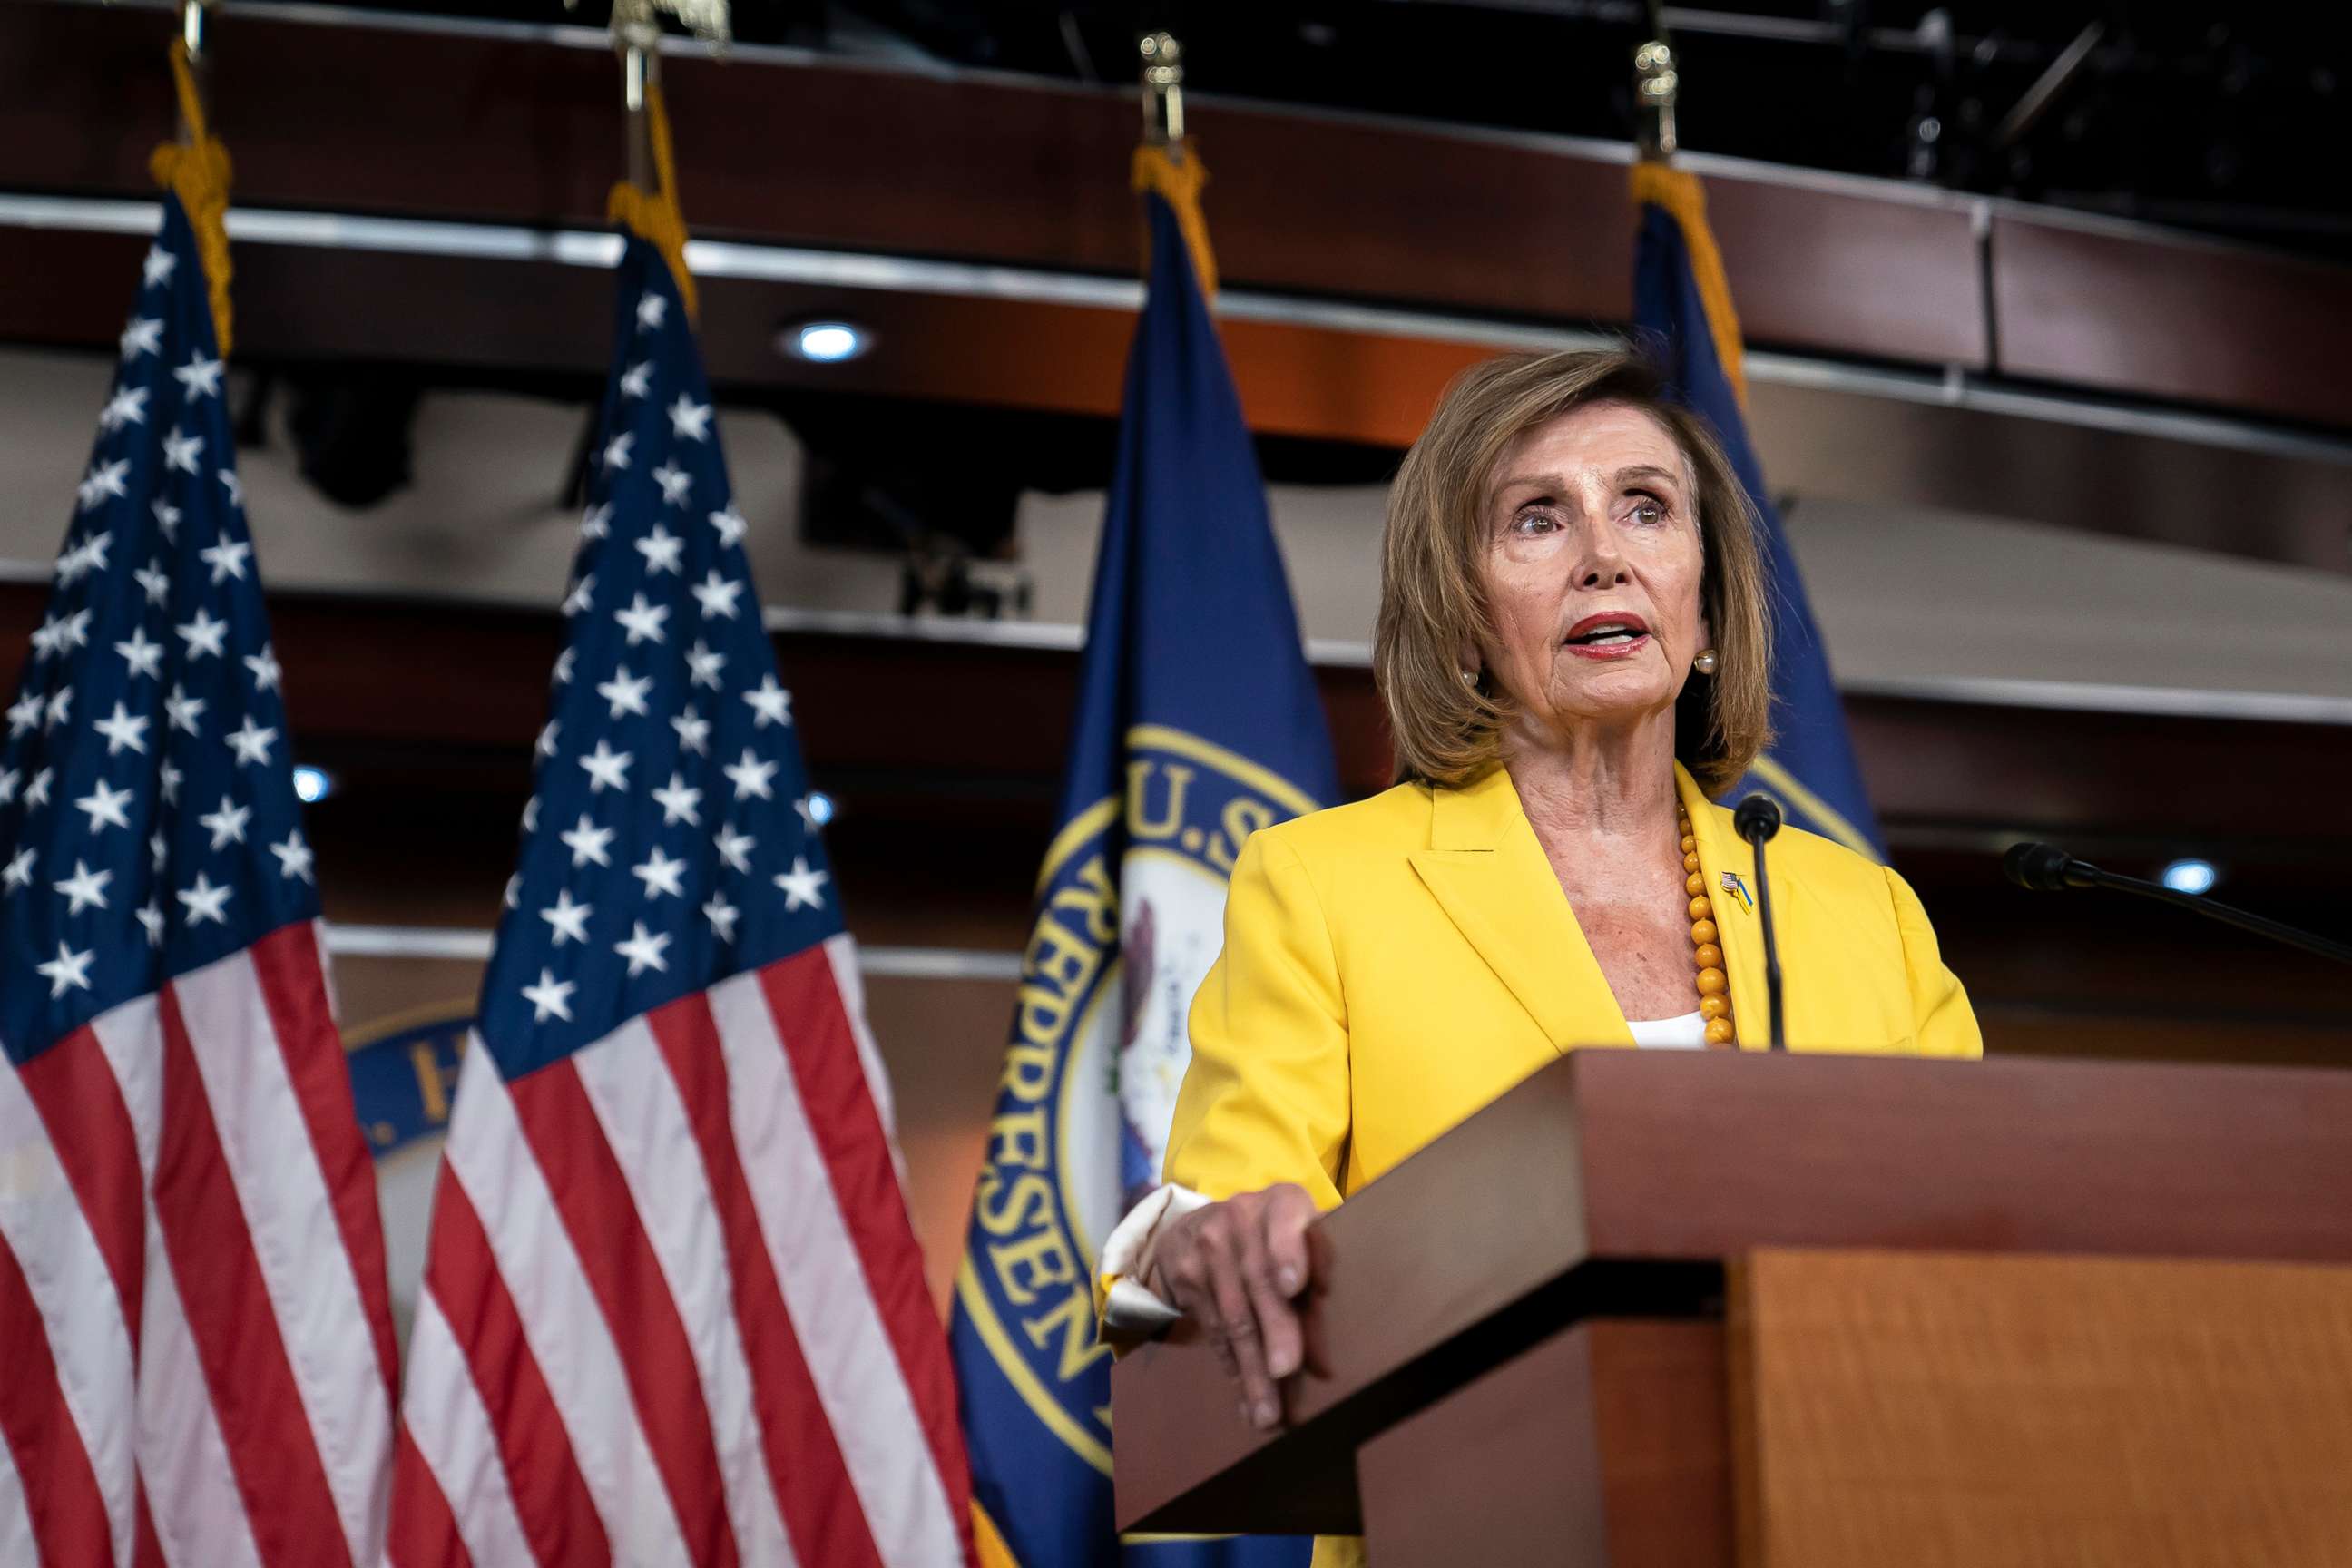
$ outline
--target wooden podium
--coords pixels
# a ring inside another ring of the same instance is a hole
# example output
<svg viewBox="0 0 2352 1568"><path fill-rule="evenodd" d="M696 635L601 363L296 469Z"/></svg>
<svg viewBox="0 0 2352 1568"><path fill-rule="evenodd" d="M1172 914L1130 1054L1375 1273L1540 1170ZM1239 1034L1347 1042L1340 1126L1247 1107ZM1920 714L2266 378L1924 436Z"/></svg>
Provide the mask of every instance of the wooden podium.
<svg viewBox="0 0 2352 1568"><path fill-rule="evenodd" d="M1243 1424L1229 1377L1187 1324L1125 1356L1113 1372L1117 1519L1123 1531L1363 1534L1372 1565L1740 1564L1745 1568L2352 1564L2352 1073L2288 1069L1591 1050L1563 1057L1324 1217L1311 1233L1317 1279L1305 1309L1308 1366L1285 1384L1286 1427L1262 1437Z"/></svg>

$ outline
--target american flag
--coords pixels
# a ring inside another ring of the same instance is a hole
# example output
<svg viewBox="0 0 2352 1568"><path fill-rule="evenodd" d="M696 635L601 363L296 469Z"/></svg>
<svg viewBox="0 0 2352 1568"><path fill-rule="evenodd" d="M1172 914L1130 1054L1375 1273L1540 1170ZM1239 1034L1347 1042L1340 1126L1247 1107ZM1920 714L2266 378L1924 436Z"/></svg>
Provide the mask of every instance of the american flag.
<svg viewBox="0 0 2352 1568"><path fill-rule="evenodd" d="M355 1121L321 958L312 856L299 826L280 681L242 508L208 285L185 209L167 195L51 592L0 752L0 1563L341 1565L379 1560L393 1443L394 1352L373 1170Z"/></svg>
<svg viewBox="0 0 2352 1568"><path fill-rule="evenodd" d="M889 1101L777 666L761 623L686 303L659 250L630 234L619 271L615 356L604 400L586 516L519 858L457 1094L409 1358L391 1553L404 1568L460 1563L950 1564L970 1560L969 1486L944 1337L927 1292L891 1142Z"/></svg>

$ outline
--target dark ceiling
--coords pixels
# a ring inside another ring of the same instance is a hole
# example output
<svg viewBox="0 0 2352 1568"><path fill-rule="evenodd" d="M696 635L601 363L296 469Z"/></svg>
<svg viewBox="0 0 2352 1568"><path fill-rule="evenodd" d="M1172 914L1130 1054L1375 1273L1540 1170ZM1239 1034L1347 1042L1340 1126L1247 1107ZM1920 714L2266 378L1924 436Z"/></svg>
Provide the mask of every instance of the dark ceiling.
<svg viewBox="0 0 2352 1568"><path fill-rule="evenodd" d="M2274 247L2352 259L2352 143L2345 7L2265 0L2193 7L2110 0L2021 0L1936 6L1908 0L1725 0L1706 8L1665 5L1663 16L1680 56L1682 144L1692 150L2019 197L2246 239ZM1164 26L1184 41L1190 86L1200 91L1432 121L1624 140L1632 128L1630 52L1654 26L1643 0L1099 0L1060 6L1039 0L735 0L737 37L860 54L894 54L1068 80L1133 80L1138 34ZM555 0L364 0L361 7L587 24L603 19L604 0L565 12Z"/></svg>

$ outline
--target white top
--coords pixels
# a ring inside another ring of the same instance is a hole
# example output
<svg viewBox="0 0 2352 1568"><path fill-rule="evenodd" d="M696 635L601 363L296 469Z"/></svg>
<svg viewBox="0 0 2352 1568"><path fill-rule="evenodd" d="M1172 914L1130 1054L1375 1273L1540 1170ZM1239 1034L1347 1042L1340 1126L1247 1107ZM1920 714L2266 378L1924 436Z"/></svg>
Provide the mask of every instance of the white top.
<svg viewBox="0 0 2352 1568"><path fill-rule="evenodd" d="M1628 1022L1635 1045L1644 1048L1699 1048L1706 1045L1704 1013L1694 1011L1680 1016L1664 1019Z"/></svg>

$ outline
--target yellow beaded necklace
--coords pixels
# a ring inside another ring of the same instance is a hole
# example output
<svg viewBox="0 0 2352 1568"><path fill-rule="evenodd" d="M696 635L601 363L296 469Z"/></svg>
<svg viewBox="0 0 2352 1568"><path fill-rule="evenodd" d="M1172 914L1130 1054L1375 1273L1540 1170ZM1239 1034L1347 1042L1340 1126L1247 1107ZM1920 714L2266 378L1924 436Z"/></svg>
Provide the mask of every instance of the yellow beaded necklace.
<svg viewBox="0 0 2352 1568"><path fill-rule="evenodd" d="M1696 849L1696 841L1685 807L1677 803L1677 815L1686 891L1691 895L1688 910L1698 973L1696 981L1706 1045L1712 1048L1736 1048L1736 1037L1722 952Z"/></svg>

